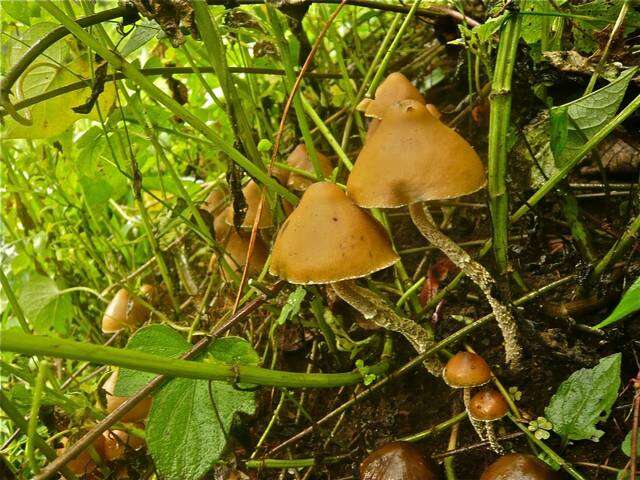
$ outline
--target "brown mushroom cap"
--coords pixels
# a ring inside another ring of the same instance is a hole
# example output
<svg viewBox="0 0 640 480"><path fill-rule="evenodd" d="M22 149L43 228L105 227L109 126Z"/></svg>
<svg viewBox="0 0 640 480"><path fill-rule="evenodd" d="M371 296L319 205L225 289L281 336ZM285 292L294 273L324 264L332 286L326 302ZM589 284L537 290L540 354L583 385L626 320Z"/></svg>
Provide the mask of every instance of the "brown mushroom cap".
<svg viewBox="0 0 640 480"><path fill-rule="evenodd" d="M368 208L393 208L423 201L449 199L473 193L486 184L485 170L479 157L467 141L428 112L426 105L410 100L394 103L387 111L380 124L367 140L356 161L347 183L347 193L358 205Z"/></svg>
<svg viewBox="0 0 640 480"><path fill-rule="evenodd" d="M247 204L247 209L245 217L241 227L248 229L252 228L254 222L261 196L262 188L255 182L252 179L242 190L244 196ZM273 227L273 220L268 201L265 199L262 210L260 220L258 224L258 228L263 229ZM227 211L226 221L228 225L233 225L233 209L230 207Z"/></svg>
<svg viewBox="0 0 640 480"><path fill-rule="evenodd" d="M310 156L304 144L300 144L293 150L287 158L286 163L291 166L311 173L315 172ZM309 178L291 171L286 184L290 189L298 191L305 191L314 181ZM333 167L329 158L320 152L316 151L319 165L322 172L325 177L329 177L332 173Z"/></svg>
<svg viewBox="0 0 640 480"><path fill-rule="evenodd" d="M89 447L88 447L66 463L66 465L72 473L86 479L96 478L91 474L96 470L97 466L92 457L89 451ZM103 451L103 437L99 437L92 444L98 455L102 457ZM67 437L62 437L63 448L57 448L56 451L57 456L62 456L67 450L69 441Z"/></svg>
<svg viewBox="0 0 640 480"><path fill-rule="evenodd" d="M337 185L326 182L320 182L312 185L307 189L297 207L280 228L273 249L270 269L270 273L296 284L322 284L362 277L391 265L398 260L397 254L393 251L388 237L382 226L365 211L356 206Z"/></svg>
<svg viewBox="0 0 640 480"><path fill-rule="evenodd" d="M227 199L227 192L223 188L217 187L212 190L204 201L201 205L200 208L212 214L214 214L223 206Z"/></svg>
<svg viewBox="0 0 640 480"><path fill-rule="evenodd" d="M130 296L127 290L123 288L116 293L107 307L102 319L102 331L105 333L112 333L124 328L133 329L148 319L149 312L147 308L134 298ZM146 284L141 287L141 294L145 296L152 296L155 292L155 287Z"/></svg>
<svg viewBox="0 0 640 480"><path fill-rule="evenodd" d="M454 355L447 363L443 371L443 377L446 384L453 388L469 388L483 385L489 382L492 376L491 371L488 365L482 357L473 353L463 351Z"/></svg>
<svg viewBox="0 0 640 480"><path fill-rule="evenodd" d="M374 99L362 102L359 108L364 110L366 116L377 118L382 118L388 108L394 103L403 100L413 100L423 104L425 103L424 98L413 84L401 72L393 72L387 76L385 80L376 88Z"/></svg>
<svg viewBox="0 0 640 480"><path fill-rule="evenodd" d="M481 480L552 480L557 478L556 474L541 461L532 455L515 453L502 456L485 470L480 479Z"/></svg>
<svg viewBox="0 0 640 480"><path fill-rule="evenodd" d="M392 442L381 447L371 453L360 465L360 480L436 480L437 476L435 472L435 467L426 460L418 449L413 445L407 442Z"/></svg>
<svg viewBox="0 0 640 480"><path fill-rule="evenodd" d="M128 397L120 397L113 394L117 382L118 372L114 371L101 387L106 393L107 412L110 413L112 412L128 399ZM124 415L120 420L124 422L138 422L144 420L148 415L151 405L152 398L148 397L141 401L131 410Z"/></svg>
<svg viewBox="0 0 640 480"><path fill-rule="evenodd" d="M473 395L469 402L468 409L469 413L473 419L483 421L494 421L504 417L507 413L509 409L508 404L504 397L499 391L492 389L485 389Z"/></svg>
<svg viewBox="0 0 640 480"><path fill-rule="evenodd" d="M144 447L145 443L144 439L129 434L122 430L105 430L102 437L103 447L101 454L104 460L109 461L109 462L123 458L125 455L127 447L133 450L138 450Z"/></svg>

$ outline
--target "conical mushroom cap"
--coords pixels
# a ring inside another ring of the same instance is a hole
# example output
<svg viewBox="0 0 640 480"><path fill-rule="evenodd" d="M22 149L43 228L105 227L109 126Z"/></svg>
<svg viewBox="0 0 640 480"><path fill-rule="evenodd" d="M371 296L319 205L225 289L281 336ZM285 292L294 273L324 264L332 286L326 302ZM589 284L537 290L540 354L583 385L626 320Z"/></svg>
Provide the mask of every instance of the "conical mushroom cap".
<svg viewBox="0 0 640 480"><path fill-rule="evenodd" d="M261 187L252 180L242 190L244 196L247 204L247 211L241 227L249 229L252 228L254 222L261 196ZM268 201L265 199L262 210L258 228L263 229L273 227L273 221L271 212ZM229 209L227 213L226 221L229 225L233 225L233 209Z"/></svg>
<svg viewBox="0 0 640 480"><path fill-rule="evenodd" d="M425 106L415 101L408 100L393 104L387 111L379 126L367 140L356 161L347 183L347 193L358 205L368 208L378 207L393 208L423 201L449 199L473 193L486 185L485 171L480 159L474 150L463 138L432 115Z"/></svg>
<svg viewBox="0 0 640 480"><path fill-rule="evenodd" d="M471 417L476 420L485 421L494 421L504 417L507 413L509 408L504 396L496 390L492 389L485 389L473 395L469 402L468 410Z"/></svg>
<svg viewBox="0 0 640 480"><path fill-rule="evenodd" d="M311 173L315 172L310 156L304 144L300 144L291 152L286 161L288 165ZM314 181L309 178L291 171L287 181L287 187L293 190L300 191L306 190ZM319 166L324 176L327 177L331 175L333 168L331 162L325 155L316 150Z"/></svg>
<svg viewBox="0 0 640 480"><path fill-rule="evenodd" d="M128 397L115 396L114 393L118 377L118 372L114 371L103 385L102 388L106 393L107 412L110 413L112 412L128 399ZM141 401L131 410L124 415L121 419L124 422L136 422L144 420L148 415L151 405L151 397L147 397Z"/></svg>
<svg viewBox="0 0 640 480"><path fill-rule="evenodd" d="M553 480L559 477L541 461L532 455L515 453L502 456L485 470L480 479L481 480Z"/></svg>
<svg viewBox="0 0 640 480"><path fill-rule="evenodd" d="M113 333L123 328L133 329L145 321L148 317L149 312L147 308L130 296L126 289L121 288L114 296L108 305L102 319L102 331L105 333ZM141 294L152 296L155 291L153 286L144 284L141 288Z"/></svg>
<svg viewBox="0 0 640 480"><path fill-rule="evenodd" d="M436 480L438 477L436 473L436 467L423 457L422 453L417 447L410 443L401 441L397 441L385 445L373 451L360 465L360 480Z"/></svg>
<svg viewBox="0 0 640 480"><path fill-rule="evenodd" d="M213 189L209 194L205 200L201 205L200 208L212 214L214 214L223 206L227 199L227 192L223 189L218 187Z"/></svg>
<svg viewBox="0 0 640 480"><path fill-rule="evenodd" d="M356 206L339 187L332 183L322 182L311 185L305 192L298 206L283 224L276 238L272 253L270 273L296 284L322 284L362 277L391 265L398 260L397 254L393 251L388 237L382 226L365 211Z"/></svg>
<svg viewBox="0 0 640 480"><path fill-rule="evenodd" d="M226 253L224 258L231 268L237 273L241 273L246 261L246 257L248 249L250 235L236 232L234 229L232 229L224 246ZM250 261L248 273L254 275L260 273L268 257L268 251L261 238L257 237L255 242L253 252Z"/></svg>
<svg viewBox="0 0 640 480"><path fill-rule="evenodd" d="M414 100L425 105L425 99L413 84L401 72L393 72L387 76L385 80L380 84L376 90L374 99L368 101L361 104L366 116L377 118L382 118L386 111L393 103L404 100Z"/></svg>

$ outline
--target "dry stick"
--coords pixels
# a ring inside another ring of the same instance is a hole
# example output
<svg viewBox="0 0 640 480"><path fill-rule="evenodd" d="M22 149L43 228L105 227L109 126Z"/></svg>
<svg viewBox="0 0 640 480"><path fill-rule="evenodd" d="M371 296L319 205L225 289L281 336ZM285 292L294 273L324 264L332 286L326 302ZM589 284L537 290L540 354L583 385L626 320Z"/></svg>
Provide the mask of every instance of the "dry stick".
<svg viewBox="0 0 640 480"><path fill-rule="evenodd" d="M489 441L483 441L474 444L459 448L445 451L441 453L436 453L431 456L435 460L445 459L452 456L478 449L483 448L489 445ZM502 441L515 439L526 435L522 432L514 432L497 438L498 441Z"/></svg>
<svg viewBox="0 0 640 480"><path fill-rule="evenodd" d="M433 347L406 363L402 367L380 380L369 388L358 394L314 423L314 425L308 427L279 445L273 448L268 454L270 455L299 440L309 434L318 426L323 424L380 389L388 383L398 378L407 373L419 365L427 358L435 354L450 345L458 341L486 324L493 319L495 314L491 313L462 328L439 342ZM524 304L553 289L563 285L573 280L576 275L569 275L569 276L559 279L525 295L514 301L514 306L519 306Z"/></svg>
<svg viewBox="0 0 640 480"><path fill-rule="evenodd" d="M158 375L134 395L130 397L116 409L97 424L72 446L66 449L64 453L47 466L34 480L46 480L53 475L85 449L106 430L121 419L127 413L133 409L137 404L148 396L151 392L164 383L167 378L165 375ZM278 293L280 289L284 286L285 282L279 281L272 286L267 295L263 295L246 305L239 311L230 317L226 322L215 329L210 336L203 338L180 358L189 359L208 346L212 339L225 332L237 322L254 311L270 297Z"/></svg>
<svg viewBox="0 0 640 480"><path fill-rule="evenodd" d="M276 136L268 169L268 176L272 175L275 162L280 149L280 145L286 124L287 117L295 96L299 89L304 75L309 68L319 48L326 33L345 4L347 0L342 0L339 5L326 22L322 30L316 39L313 46L296 78L295 82L287 99ZM261 190L260 200L258 204L254 221L252 228L241 279L232 311L233 313L237 310L248 275L248 272L257 236L258 228L264 205L265 193Z"/></svg>
<svg viewBox="0 0 640 480"><path fill-rule="evenodd" d="M497 289L494 280L486 269L478 262L472 259L470 255L436 227L430 214L420 202L409 206L409 211L414 224L425 238L443 252L481 289L492 309L503 336L507 363L513 367L518 366L522 357L522 348L519 343L516 323L508 308L495 298L494 293Z"/></svg>

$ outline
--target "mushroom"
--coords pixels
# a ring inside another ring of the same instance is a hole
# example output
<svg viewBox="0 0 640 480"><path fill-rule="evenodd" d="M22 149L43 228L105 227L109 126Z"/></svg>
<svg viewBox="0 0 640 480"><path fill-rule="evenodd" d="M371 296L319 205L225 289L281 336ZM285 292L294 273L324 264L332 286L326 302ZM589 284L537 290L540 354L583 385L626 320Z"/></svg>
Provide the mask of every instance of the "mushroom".
<svg viewBox="0 0 640 480"><path fill-rule="evenodd" d="M101 388L106 392L107 413L111 413L128 399L128 397L115 396L114 393L118 377L118 372L114 371L105 382ZM141 401L131 410L124 415L120 420L124 422L138 422L144 420L148 415L151 405L152 398L148 397Z"/></svg>
<svg viewBox="0 0 640 480"><path fill-rule="evenodd" d="M128 433L122 430L107 430L103 432L102 444L103 444L101 455L103 459L109 462L123 458L125 455L127 447L133 450L139 450L144 447L144 439Z"/></svg>
<svg viewBox="0 0 640 480"><path fill-rule="evenodd" d="M310 156L304 144L299 144L288 156L286 162L291 167L308 172L314 173L314 167ZM287 187L296 191L303 191L313 183L313 180L295 171L291 171L286 182ZM333 167L329 158L320 152L316 151L318 162L324 177L328 177L332 174Z"/></svg>
<svg viewBox="0 0 640 480"><path fill-rule="evenodd" d="M256 216L262 193L262 188L255 181L251 180L247 184L242 190L242 192L247 204L247 209L241 228L246 229L252 228ZM258 229L264 229L269 228L273 226L273 218L269 208L262 208L260 219L258 223ZM226 214L225 220L228 225L234 225L233 213L234 214L232 207L225 210Z"/></svg>
<svg viewBox="0 0 640 480"><path fill-rule="evenodd" d="M102 319L102 331L105 333L113 333L123 328L128 328L132 330L139 325L147 320L149 313L149 309L139 301L131 297L129 293L126 289L122 288L116 293L106 309ZM143 297L152 297L155 293L155 287L151 285L145 284L141 286L140 290Z"/></svg>
<svg viewBox="0 0 640 480"><path fill-rule="evenodd" d="M401 72L391 72L385 79L376 89L374 99L365 99L357 106L357 110L364 111L365 116L381 119L389 107L396 102L404 100L413 100L425 104L424 98L415 86Z"/></svg>
<svg viewBox="0 0 640 480"><path fill-rule="evenodd" d="M552 470L547 467L545 463L533 456L526 454L515 453L502 456L486 469L479 480L553 480L558 477Z"/></svg>
<svg viewBox="0 0 640 480"><path fill-rule="evenodd" d="M360 480L435 480L438 478L436 473L435 466L426 460L418 449L413 445L407 442L397 441L385 445L375 450L368 456L363 461L360 466Z"/></svg>
<svg viewBox="0 0 640 480"><path fill-rule="evenodd" d="M495 281L485 267L471 258L468 253L438 229L422 202L454 198L472 193L484 187L486 183L485 171L480 159L473 149L463 138L432 115L426 106L414 100L404 100L393 104L388 108L379 126L367 140L347 181L347 194L360 206L366 208L396 208L408 205L413 222L424 237L443 252L468 276L479 286L491 306L504 338L507 362L513 366L518 366L522 353L517 337L517 326L509 310L494 297Z"/></svg>
<svg viewBox="0 0 640 480"><path fill-rule="evenodd" d="M227 207L228 208L214 219L214 229L216 237L225 251L224 260L231 269L237 274L241 273L246 261L250 237L248 233L237 231L225 221L231 208ZM261 272L268 257L268 250L261 238L257 237L254 246L253 253L251 257L249 269L249 274L254 275ZM222 276L228 281L229 279L226 271L222 268ZM211 259L210 266L219 258L214 254Z"/></svg>
<svg viewBox="0 0 640 480"><path fill-rule="evenodd" d="M216 214L224 205L227 199L228 193L224 189L220 187L216 187L211 191L207 197L203 202L200 207L202 209L212 214Z"/></svg>
<svg viewBox="0 0 640 480"><path fill-rule="evenodd" d="M390 266L399 259L393 250L385 230L368 213L354 204L339 187L332 183L320 182L312 185L306 190L297 207L283 224L278 233L273 248L269 272L294 284L330 284L338 295L367 318L383 328L401 333L411 342L418 352L424 352L434 344L428 332L418 324L395 313L383 300L368 289L357 286L354 280ZM441 370L437 359L430 359L426 365L430 372L438 375Z"/></svg>
<svg viewBox="0 0 640 480"><path fill-rule="evenodd" d="M443 378L446 384L452 388L457 389L463 389L463 401L470 421L480 438L484 439L483 425L472 416L469 411L472 388L481 386L487 384L492 378L491 370L488 365L482 357L474 353L462 351L450 358L443 370Z"/></svg>
<svg viewBox="0 0 640 480"><path fill-rule="evenodd" d="M103 448L103 438L99 437L88 447L82 451L76 456L66 463L66 465L72 473L87 479L91 479L95 478L94 473L97 468L96 459L95 461L90 452L92 447L95 451L94 455L98 455L97 459L102 458ZM57 456L60 456L64 454L68 447L69 440L66 436L61 439L63 446L62 448L57 448L56 451Z"/></svg>
<svg viewBox="0 0 640 480"><path fill-rule="evenodd" d="M502 418L507 414L509 407L503 395L498 391L494 389L484 389L472 396L468 405L468 410L469 416L475 420L483 423L485 428L486 437L493 451L499 454L504 454L504 450L497 440L495 432L492 423Z"/></svg>

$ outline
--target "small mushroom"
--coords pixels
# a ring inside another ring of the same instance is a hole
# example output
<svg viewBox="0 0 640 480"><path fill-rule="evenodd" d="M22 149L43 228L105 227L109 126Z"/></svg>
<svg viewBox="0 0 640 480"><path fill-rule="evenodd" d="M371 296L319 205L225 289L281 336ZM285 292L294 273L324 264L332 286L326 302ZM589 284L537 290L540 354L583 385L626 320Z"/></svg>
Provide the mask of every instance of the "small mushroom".
<svg viewBox="0 0 640 480"><path fill-rule="evenodd" d="M413 100L423 104L425 103L424 98L415 86L409 80L406 76L399 72L391 72L385 79L376 89L374 99L365 99L358 105L357 109L363 111L367 117L373 117L378 119L382 118L388 108L396 102L404 100Z"/></svg>
<svg viewBox="0 0 640 480"><path fill-rule="evenodd" d="M558 477L546 464L535 457L527 454L514 453L502 456L486 469L479 480L554 480Z"/></svg>
<svg viewBox="0 0 640 480"><path fill-rule="evenodd" d="M472 396L468 405L468 412L470 417L477 421L483 422L485 427L486 437L493 451L500 455L504 454L504 450L497 440L495 432L492 423L502 418L507 414L509 407L507 402L502 394L498 391L494 389L484 389Z"/></svg>
<svg viewBox="0 0 640 480"><path fill-rule="evenodd" d="M314 174L314 167L310 156L305 145L300 143L288 156L286 162L291 167ZM292 170L289 175L286 184L288 188L297 191L303 191L315 182L309 178ZM316 151L318 162L324 177L328 177L332 174L333 167L329 158L320 152Z"/></svg>
<svg viewBox="0 0 640 480"><path fill-rule="evenodd" d="M86 479L91 479L96 478L95 473L97 466L96 462L90 452L91 448L89 447L82 451L75 457L65 464L72 473ZM95 450L94 457L97 453L98 458L102 458L103 448L103 438L101 436L90 445ZM63 446L62 448L57 448L56 452L59 457L64 454L68 447L69 440L66 436L61 439Z"/></svg>
<svg viewBox="0 0 640 480"><path fill-rule="evenodd" d="M433 346L433 339L419 324L398 315L370 290L357 286L353 280L383 269L395 263L398 259L382 226L365 211L356 206L337 185L326 182L312 184L306 191L297 207L283 224L278 233L273 248L270 269L270 273L295 284L330 284L340 297L380 327L402 333L420 353ZM436 359L430 359L427 366L432 373L439 374L441 369Z"/></svg>
<svg viewBox="0 0 640 480"><path fill-rule="evenodd" d="M231 270L237 274L241 273L246 261L250 237L249 233L241 232L236 231L231 225L227 224L225 220L231 208L229 207L214 219L214 229L217 239L224 250L224 260ZM257 237L255 242L248 273L251 275L255 275L261 272L268 257L268 250L261 238ZM223 267L222 274L226 280L230 280L228 275ZM210 265L213 265L218 256L214 254L211 259Z"/></svg>
<svg viewBox="0 0 640 480"><path fill-rule="evenodd" d="M107 413L111 413L128 399L128 397L115 396L114 393L118 377L118 372L114 371L105 382L101 388L106 392ZM124 422L139 422L144 420L148 415L151 405L152 398L148 397L141 401L131 410L124 415L120 420Z"/></svg>
<svg viewBox="0 0 640 480"><path fill-rule="evenodd" d="M204 201L201 205L200 208L212 214L216 214L225 204L228 197L228 193L223 188L217 187L212 190Z"/></svg>
<svg viewBox="0 0 640 480"><path fill-rule="evenodd" d="M262 193L262 188L255 181L251 180L247 184L242 190L244 196L247 204L247 208L244 220L241 226L244 229L251 229L255 220ZM272 214L266 201L263 206L258 224L258 229L265 229L273 226L273 221ZM225 219L228 225L233 225L233 209L229 207L226 211L226 217Z"/></svg>
<svg viewBox="0 0 640 480"><path fill-rule="evenodd" d="M443 378L446 384L455 389L463 389L463 400L470 422L481 439L484 439L483 425L472 416L469 411L472 388L481 386L487 384L492 378L491 370L488 365L482 357L474 353L463 351L452 356L445 366L443 372Z"/></svg>
<svg viewBox="0 0 640 480"><path fill-rule="evenodd" d="M110 462L112 461L121 459L125 456L127 447L133 450L139 450L144 447L144 439L128 433L122 430L105 430L103 434L102 442L103 446L101 454L103 459Z"/></svg>
<svg viewBox="0 0 640 480"><path fill-rule="evenodd" d="M441 122L419 101L403 100L388 107L379 125L365 143L348 178L347 193L359 206L366 208L396 208L408 205L412 220L424 237L443 252L470 278L479 286L491 307L504 337L506 357L509 364L517 367L523 352L517 338L517 326L508 308L494 297L495 281L485 267L471 258L468 253L438 229L430 215L424 208L423 202L448 199L470 194L484 187L486 183L485 170L479 157L470 145L459 135Z"/></svg>
<svg viewBox="0 0 640 480"><path fill-rule="evenodd" d="M113 333L123 328L128 328L132 330L147 320L149 315L149 310L140 302L131 296L127 290L123 288L116 293L106 309L102 319L102 331L105 333ZM155 287L151 285L145 284L140 289L142 297L151 298L155 293Z"/></svg>
<svg viewBox="0 0 640 480"><path fill-rule="evenodd" d="M360 466L360 480L435 480L438 478L435 466L428 462L417 448L413 445L407 442L398 441L387 444L377 449L364 459Z"/></svg>

